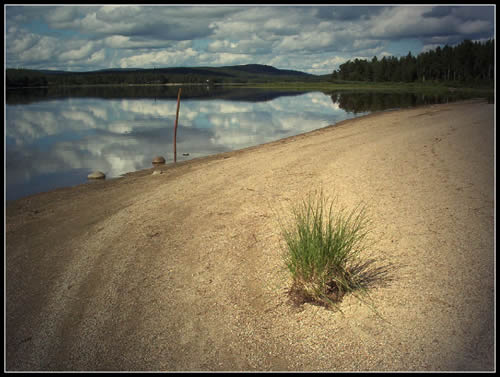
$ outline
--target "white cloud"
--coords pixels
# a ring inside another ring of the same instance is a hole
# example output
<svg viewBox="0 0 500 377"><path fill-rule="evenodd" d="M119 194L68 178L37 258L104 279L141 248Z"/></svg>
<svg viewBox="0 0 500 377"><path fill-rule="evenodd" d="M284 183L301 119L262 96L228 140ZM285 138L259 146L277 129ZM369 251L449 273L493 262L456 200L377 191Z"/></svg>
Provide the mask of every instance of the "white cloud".
<svg viewBox="0 0 500 377"><path fill-rule="evenodd" d="M69 50L64 52L59 55L59 60L64 61L68 60L72 60L83 59L88 57L92 54L94 46L94 42L88 42L74 49Z"/></svg>
<svg viewBox="0 0 500 377"><path fill-rule="evenodd" d="M215 52L219 52L222 50L228 50L233 49L237 47L236 43L229 42L228 40L216 40L208 45L208 51Z"/></svg>
<svg viewBox="0 0 500 377"><path fill-rule="evenodd" d="M344 57L334 56L335 57L328 58L318 62L312 64L312 69L317 71L327 69L337 69L340 64L342 64L348 60L348 59Z"/></svg>
<svg viewBox="0 0 500 377"><path fill-rule="evenodd" d="M152 65L173 66L177 66L185 64L190 59L198 55L198 52L191 48L178 50L170 50L154 51L145 53L141 53L124 58L120 60L120 68L139 67L151 67Z"/></svg>
<svg viewBox="0 0 500 377"><path fill-rule="evenodd" d="M103 41L105 46L116 49L128 49L161 48L165 48L172 44L168 41L157 39L133 38L128 36L120 35L111 35L113 36L106 37Z"/></svg>
<svg viewBox="0 0 500 377"><path fill-rule="evenodd" d="M243 64L247 63L252 60L252 56L245 54L239 53L222 52L218 53L204 53L199 55L199 59L200 63L205 64L210 64L216 66Z"/></svg>
<svg viewBox="0 0 500 377"><path fill-rule="evenodd" d="M62 7L55 7L45 14L45 19L50 23L56 24L60 24L68 22L72 22L78 15L78 9L80 8L68 6L64 6Z"/></svg>
<svg viewBox="0 0 500 377"><path fill-rule="evenodd" d="M85 16L79 23L81 28L85 31L89 31L101 33L125 33L131 30L134 24L129 24L125 22L121 21L116 22L112 23L98 18L96 13L90 13Z"/></svg>
<svg viewBox="0 0 500 377"><path fill-rule="evenodd" d="M6 37L6 52L8 56L12 56L14 61L23 63L24 62L30 63L40 61L44 62L54 57L56 52L60 49L60 44L56 38L37 35L26 30L15 27L11 27Z"/></svg>
<svg viewBox="0 0 500 377"><path fill-rule="evenodd" d="M284 52L291 51L300 51L300 52L317 50L322 51L329 48L334 44L335 40L335 34L328 32L319 32L312 31L308 32L303 32L296 35L284 37L282 41L277 44L276 48L280 51Z"/></svg>
<svg viewBox="0 0 500 377"><path fill-rule="evenodd" d="M95 52L87 59L87 63L93 64L97 64L102 62L104 61L106 57L105 50L103 49L100 50Z"/></svg>
<svg viewBox="0 0 500 377"><path fill-rule="evenodd" d="M40 41L41 37L32 33L29 33L16 27L10 27L7 34L8 37L6 41L8 45L6 45L8 53L13 54L21 53L30 49Z"/></svg>

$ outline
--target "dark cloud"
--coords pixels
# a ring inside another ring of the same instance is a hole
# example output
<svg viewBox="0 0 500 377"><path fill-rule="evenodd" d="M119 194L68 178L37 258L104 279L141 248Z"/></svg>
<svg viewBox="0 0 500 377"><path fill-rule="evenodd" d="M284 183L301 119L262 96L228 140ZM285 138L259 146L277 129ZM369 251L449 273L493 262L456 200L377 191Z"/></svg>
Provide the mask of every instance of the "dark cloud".
<svg viewBox="0 0 500 377"><path fill-rule="evenodd" d="M495 8L492 6L482 6L478 7L468 6L462 7L453 7L453 15L460 18L465 20L469 19L480 20L485 20L493 23L494 21Z"/></svg>
<svg viewBox="0 0 500 377"><path fill-rule="evenodd" d="M7 22L13 24L36 20L42 16L40 14L35 7L17 6L6 6L5 18Z"/></svg>
<svg viewBox="0 0 500 377"><path fill-rule="evenodd" d="M425 18L440 18L451 15L451 14L453 7L449 6L437 6L424 13L421 15Z"/></svg>
<svg viewBox="0 0 500 377"><path fill-rule="evenodd" d="M318 8L316 15L320 20L325 20L357 21L355 20L365 19L379 14L387 7L381 6L338 6L332 7L322 6Z"/></svg>
<svg viewBox="0 0 500 377"><path fill-rule="evenodd" d="M492 6L436 6L429 11L422 14L424 21L431 19L435 19L442 26L430 34L428 30L422 34L426 40L433 37L442 36L448 36L447 43L452 44L460 43L464 39L479 40L493 37L494 23L494 12L495 8Z"/></svg>
<svg viewBox="0 0 500 377"><path fill-rule="evenodd" d="M383 13L378 17L371 19L372 25L372 32L374 36L388 40L407 39L415 39L423 42L432 39L440 40L440 43L449 43L452 41L468 39L475 40L492 38L494 27L493 23L486 19L486 9L474 8L475 12L471 12L467 16L467 10L462 7L415 7L393 7Z"/></svg>
<svg viewBox="0 0 500 377"><path fill-rule="evenodd" d="M456 17L462 20L484 20L489 21L493 23L494 17L495 8L492 6L435 6L429 11L422 14L423 18L431 18L429 17L442 18L448 16Z"/></svg>

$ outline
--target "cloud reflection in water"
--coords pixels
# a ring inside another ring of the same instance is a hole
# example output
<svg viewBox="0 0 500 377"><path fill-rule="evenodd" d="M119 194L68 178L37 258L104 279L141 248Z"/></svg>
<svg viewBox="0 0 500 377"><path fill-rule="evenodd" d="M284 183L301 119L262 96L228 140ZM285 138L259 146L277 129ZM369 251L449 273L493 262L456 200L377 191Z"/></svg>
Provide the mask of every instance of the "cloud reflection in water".
<svg viewBox="0 0 500 377"><path fill-rule="evenodd" d="M173 129L177 102L173 99L121 99L75 98L71 97L26 104L6 104L6 158L7 200L63 186L74 185L85 182L90 171L101 170L110 178L119 176L127 172L151 167L152 157L163 154L168 163L173 161ZM181 99L177 140L177 161L253 146L320 128L354 116L340 109L329 96L318 91L294 96L277 97L267 101L233 101L218 99ZM190 153L188 158L182 153Z"/></svg>

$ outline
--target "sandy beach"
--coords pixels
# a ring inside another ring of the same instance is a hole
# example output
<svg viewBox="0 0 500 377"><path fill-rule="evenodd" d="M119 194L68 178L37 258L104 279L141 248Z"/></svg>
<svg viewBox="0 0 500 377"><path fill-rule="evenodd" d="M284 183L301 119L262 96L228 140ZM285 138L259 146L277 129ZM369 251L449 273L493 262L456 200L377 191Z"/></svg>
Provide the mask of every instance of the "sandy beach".
<svg viewBox="0 0 500 377"><path fill-rule="evenodd" d="M6 370L133 371L489 371L495 370L495 330L494 153L494 106L480 99L372 114L309 133L255 147L161 167L162 174L152 175L153 169L126 174L123 178L95 182L39 194L10 203L6 208L5 292L6 296ZM279 223L290 221L290 209L315 188L337 197L340 204L350 208L361 202L366 204L373 224L371 236L377 241L361 255L379 275L370 286L369 297L373 308L352 295L345 296L336 311L312 304L294 305L288 293L292 282L280 256L284 246Z"/></svg>

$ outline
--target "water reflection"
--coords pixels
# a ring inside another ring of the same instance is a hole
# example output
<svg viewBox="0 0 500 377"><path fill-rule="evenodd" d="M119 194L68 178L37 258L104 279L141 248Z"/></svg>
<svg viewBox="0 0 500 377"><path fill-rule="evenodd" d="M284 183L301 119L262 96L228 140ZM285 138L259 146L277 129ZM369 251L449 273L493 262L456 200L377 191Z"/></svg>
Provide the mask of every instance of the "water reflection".
<svg viewBox="0 0 500 377"><path fill-rule="evenodd" d="M57 99L76 98L122 99L127 98L136 100L139 99L176 99L179 86L150 86L138 85L136 86L91 86L57 87L21 89L8 90L6 94L6 101L8 105L45 101ZM285 96L294 96L306 93L308 91L286 90L268 90L219 86L195 85L191 85L182 87L182 99L195 99L204 100L223 99L229 101L234 101L257 102L268 101Z"/></svg>
<svg viewBox="0 0 500 377"><path fill-rule="evenodd" d="M163 155L169 163L173 161L173 130L176 108L176 98L167 96L167 90L153 98L112 98L110 91L103 91L106 99L78 94L68 97L51 96L47 91L38 97L32 94L23 100L19 92L8 99L6 109L6 158L7 199L11 200L30 194L58 187L78 184L86 181L87 174L94 169L105 172L107 177L117 177L127 172L150 167L152 158L156 155ZM350 116L333 104L328 96L318 93L251 91L237 90L232 98L217 99L229 95L227 90L217 92L218 96L197 98L193 93L186 90L186 95L181 98L177 143L177 156L179 161L260 144L325 126Z"/></svg>
<svg viewBox="0 0 500 377"><path fill-rule="evenodd" d="M35 193L86 182L88 173L99 169L110 178L117 177L127 172L151 167L151 159L158 154L164 156L168 163L173 161L173 131L176 109L177 87L94 88L52 89L7 92L5 143L6 147L6 159L7 201ZM389 107L412 106L420 103L418 98L403 96L395 97L370 94L278 91L200 87L185 87L182 91L177 138L177 157L179 161L260 144L320 128L350 118Z"/></svg>
<svg viewBox="0 0 500 377"><path fill-rule="evenodd" d="M369 111L370 112L381 111L389 109L405 108L429 104L435 104L446 103L469 98L473 95L462 92L452 92L445 94L407 93L393 92L363 92L359 91L345 92L340 92L332 93L331 98L332 102L337 103L339 107L349 112L357 113Z"/></svg>

